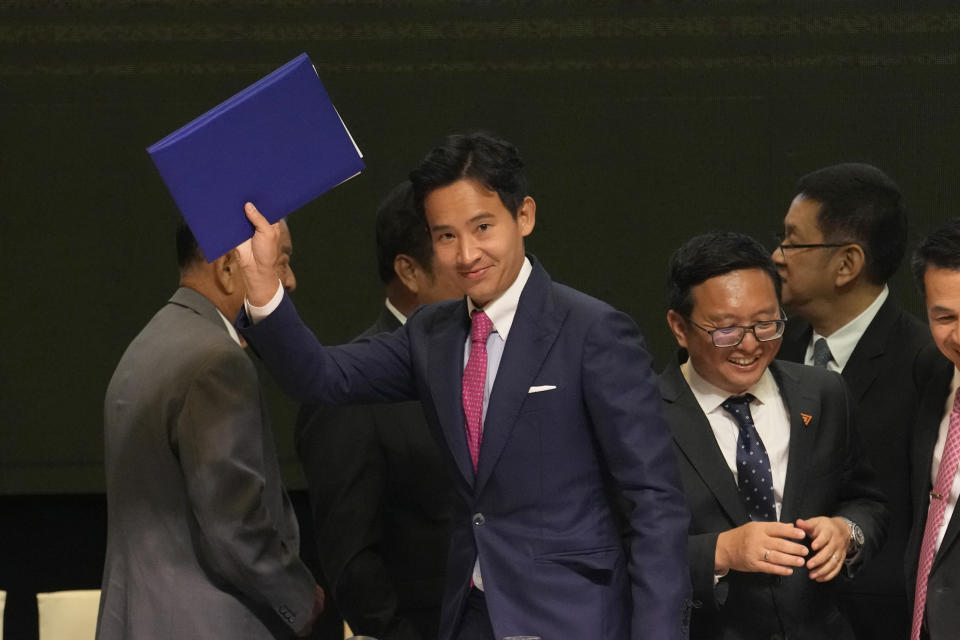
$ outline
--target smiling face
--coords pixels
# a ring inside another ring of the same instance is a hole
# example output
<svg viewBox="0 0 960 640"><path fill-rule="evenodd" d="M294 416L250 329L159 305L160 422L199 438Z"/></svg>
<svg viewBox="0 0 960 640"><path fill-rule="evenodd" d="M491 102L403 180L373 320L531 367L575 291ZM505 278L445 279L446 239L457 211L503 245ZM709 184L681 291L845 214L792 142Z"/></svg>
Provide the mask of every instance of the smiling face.
<svg viewBox="0 0 960 640"><path fill-rule="evenodd" d="M523 238L532 232L535 221L535 203L529 196L524 199L515 218L504 205L497 193L470 179L463 179L433 190L424 198L424 209L435 252L434 264L437 277L448 277L481 308L499 297L517 278L525 257Z"/></svg>
<svg viewBox="0 0 960 640"><path fill-rule="evenodd" d="M960 367L960 271L951 269L928 266L924 274L925 298L930 329L933 339L941 353L951 361L956 367Z"/></svg>
<svg viewBox="0 0 960 640"><path fill-rule="evenodd" d="M747 331L738 346L721 348L714 346L711 336L672 309L668 314L668 323L679 345L687 349L691 363L699 375L717 387L732 394L741 394L759 380L779 350L781 339L759 342L751 331ZM739 325L748 326L760 322L780 319L779 305L774 285L769 274L760 269L751 268L734 271L708 279L690 289L693 305L689 319L709 330Z"/></svg>

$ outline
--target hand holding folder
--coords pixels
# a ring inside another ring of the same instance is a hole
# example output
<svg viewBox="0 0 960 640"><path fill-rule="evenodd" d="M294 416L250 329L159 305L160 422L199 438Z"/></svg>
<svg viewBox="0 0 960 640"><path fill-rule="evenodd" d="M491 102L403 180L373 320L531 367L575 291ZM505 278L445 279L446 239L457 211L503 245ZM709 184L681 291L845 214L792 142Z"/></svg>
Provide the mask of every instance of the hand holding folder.
<svg viewBox="0 0 960 640"><path fill-rule="evenodd" d="M264 306L272 299L280 285L276 271L276 266L279 256L279 225L269 221L259 212L254 204L247 202L244 208L246 217L254 229L253 235L237 247L240 265L246 286L246 298L253 306Z"/></svg>
<svg viewBox="0 0 960 640"><path fill-rule="evenodd" d="M254 230L244 215L244 202L257 202L271 224L363 170L362 156L329 98L307 54L301 55L147 149L208 261L212 261L252 236Z"/></svg>

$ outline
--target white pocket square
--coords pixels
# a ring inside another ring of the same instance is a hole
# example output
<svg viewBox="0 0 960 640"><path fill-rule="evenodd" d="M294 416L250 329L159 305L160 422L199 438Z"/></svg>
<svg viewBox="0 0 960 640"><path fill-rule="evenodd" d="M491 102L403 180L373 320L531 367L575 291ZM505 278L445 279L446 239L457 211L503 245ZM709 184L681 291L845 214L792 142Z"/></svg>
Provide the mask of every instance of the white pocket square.
<svg viewBox="0 0 960 640"><path fill-rule="evenodd" d="M528 391L528 394L531 394L546 391L557 389L555 385L543 385L541 386L531 386Z"/></svg>

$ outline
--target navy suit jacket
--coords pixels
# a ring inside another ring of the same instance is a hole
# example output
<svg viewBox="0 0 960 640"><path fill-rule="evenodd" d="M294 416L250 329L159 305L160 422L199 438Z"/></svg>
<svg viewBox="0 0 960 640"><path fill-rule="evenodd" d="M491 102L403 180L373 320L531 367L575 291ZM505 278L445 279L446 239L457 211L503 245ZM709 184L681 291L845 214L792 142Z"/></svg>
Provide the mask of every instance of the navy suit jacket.
<svg viewBox="0 0 960 640"><path fill-rule="evenodd" d="M836 606L835 589L843 574L826 584L810 580L806 568L795 569L792 576L782 578L767 574L732 571L714 586L714 561L718 534L750 522L731 472L716 441L712 428L675 361L661 374L661 387L665 416L672 429L682 480L692 514L689 534L694 606L690 638L737 640L800 638L804 640L850 640L854 635ZM874 475L864 456L859 438L850 421L851 412L845 386L838 374L791 363L774 361L770 367L791 418L789 457L780 520L784 523L817 516L843 516L862 526L866 540L857 564L873 557L884 542L888 516L882 493L876 488Z"/></svg>
<svg viewBox="0 0 960 640"><path fill-rule="evenodd" d="M303 403L385 402L420 398L430 428L449 454L459 499L455 501L440 638L446 640L456 633L478 552L492 627L496 637L531 633L548 639L580 638L673 640L686 637L685 623L690 602L685 543L688 518L667 428L660 414L657 385L643 341L632 319L605 304L553 281L532 257L533 271L523 291L490 398L476 475L469 458L461 398L464 346L470 329L465 299L421 307L398 331L337 347L322 347L300 320L287 297L273 314L254 326L241 317L241 330L285 389ZM553 389L530 393L530 388L550 385Z"/></svg>

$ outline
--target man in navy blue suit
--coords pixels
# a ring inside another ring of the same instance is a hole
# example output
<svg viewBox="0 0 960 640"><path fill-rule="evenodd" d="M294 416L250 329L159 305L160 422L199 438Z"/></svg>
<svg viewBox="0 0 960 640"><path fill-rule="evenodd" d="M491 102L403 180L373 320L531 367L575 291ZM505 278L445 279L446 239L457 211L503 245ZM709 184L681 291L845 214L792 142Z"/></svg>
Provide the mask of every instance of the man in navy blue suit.
<svg viewBox="0 0 960 640"><path fill-rule="evenodd" d="M670 640L686 638L689 601L686 548L688 518L667 428L660 415L658 388L641 335L632 320L604 303L552 281L534 257L525 254L524 239L534 229L536 205L528 193L521 160L515 146L483 133L450 136L411 173L418 207L432 236L437 267L460 282L467 298L420 307L399 330L339 347L322 347L299 318L274 275L275 231L250 203L245 209L257 233L240 248L248 292L248 308L239 325L284 389L301 401L332 404L420 399L432 433L446 452L456 493L440 634L442 640L495 640L522 633L547 639Z"/></svg>

